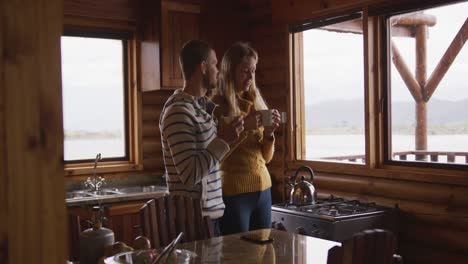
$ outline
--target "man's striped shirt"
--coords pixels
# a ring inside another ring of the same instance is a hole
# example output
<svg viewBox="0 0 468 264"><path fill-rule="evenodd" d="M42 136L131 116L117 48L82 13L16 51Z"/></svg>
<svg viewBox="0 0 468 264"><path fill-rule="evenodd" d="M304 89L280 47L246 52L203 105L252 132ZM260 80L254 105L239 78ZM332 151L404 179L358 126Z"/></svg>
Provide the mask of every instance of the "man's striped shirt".
<svg viewBox="0 0 468 264"><path fill-rule="evenodd" d="M203 214L210 216L213 220L223 216L225 206L222 197L222 185L219 167L219 163L229 150L229 146L224 140L217 138L217 123L212 115L215 105L211 101L207 100L204 108L196 98L177 89L167 101L160 116L160 127L168 187L171 194L200 198ZM206 98L202 98L204 103Z"/></svg>

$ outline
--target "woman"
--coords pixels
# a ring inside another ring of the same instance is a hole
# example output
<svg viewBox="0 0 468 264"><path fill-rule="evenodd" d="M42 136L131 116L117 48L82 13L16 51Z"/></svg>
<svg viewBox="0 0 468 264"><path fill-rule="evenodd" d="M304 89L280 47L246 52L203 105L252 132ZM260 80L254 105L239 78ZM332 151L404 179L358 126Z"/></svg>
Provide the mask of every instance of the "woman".
<svg viewBox="0 0 468 264"><path fill-rule="evenodd" d="M244 117L244 128L239 141L231 146L230 152L221 164L223 197L226 207L224 215L220 222L221 233L224 235L258 229L271 228L271 180L266 165L272 158L274 151L274 131L279 126L280 116L278 110L272 109L272 124L268 126L262 126L260 110L269 109L255 84L255 74L258 57L257 52L246 43L236 43L225 52L221 65L218 91L213 101L219 105L215 111L220 126L230 122L240 116Z"/></svg>

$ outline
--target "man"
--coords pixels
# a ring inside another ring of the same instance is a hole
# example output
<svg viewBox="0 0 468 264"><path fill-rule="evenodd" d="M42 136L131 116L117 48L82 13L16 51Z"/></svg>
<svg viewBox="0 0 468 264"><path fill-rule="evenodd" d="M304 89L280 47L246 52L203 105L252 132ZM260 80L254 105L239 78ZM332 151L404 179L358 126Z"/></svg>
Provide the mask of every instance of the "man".
<svg viewBox="0 0 468 264"><path fill-rule="evenodd" d="M192 40L184 44L180 54L179 60L185 83L183 88L175 91L173 95L169 97L162 111L159 124L162 138L163 152L169 190L171 194L201 198L202 214L210 216L214 223L215 233L219 234L219 225L217 220L223 215L225 206L222 199L221 180L219 168L219 163L229 151L229 145L237 140L243 129L243 117L238 117L229 125L222 126L217 130L217 121L212 114L216 105L206 97L206 93L216 88L218 71L215 51L205 42L197 40Z"/></svg>

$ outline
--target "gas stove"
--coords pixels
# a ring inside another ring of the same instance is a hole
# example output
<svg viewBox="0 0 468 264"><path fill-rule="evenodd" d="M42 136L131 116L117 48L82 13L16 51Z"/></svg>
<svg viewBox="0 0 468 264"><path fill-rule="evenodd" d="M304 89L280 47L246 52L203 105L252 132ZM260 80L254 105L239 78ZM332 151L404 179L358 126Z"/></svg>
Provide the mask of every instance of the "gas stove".
<svg viewBox="0 0 468 264"><path fill-rule="evenodd" d="M372 202L367 202L356 200L351 200L333 196L325 198L319 198L315 204L300 206L289 204L276 204L272 206L272 214L273 228L331 240L342 241L350 237L355 233L366 229L375 228L395 229L395 211L394 209L378 205Z"/></svg>

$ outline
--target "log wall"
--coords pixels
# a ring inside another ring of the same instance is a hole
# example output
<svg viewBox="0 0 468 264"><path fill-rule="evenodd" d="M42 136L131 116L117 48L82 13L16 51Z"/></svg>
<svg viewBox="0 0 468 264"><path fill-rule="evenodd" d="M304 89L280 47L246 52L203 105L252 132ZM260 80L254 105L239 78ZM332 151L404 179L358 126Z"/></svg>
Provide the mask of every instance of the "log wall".
<svg viewBox="0 0 468 264"><path fill-rule="evenodd" d="M4 104L5 96L4 69L4 63L3 58L0 64L0 204L4 205L8 205L8 180L6 172L6 160L5 118L5 109ZM0 263L6 263L7 259L7 243L8 211L7 206L0 206ZM3 51L4 35L3 37L4 28L1 24L0 27L0 51ZM4 2L2 1L0 4L0 13L3 18L3 10L5 10Z"/></svg>
<svg viewBox="0 0 468 264"><path fill-rule="evenodd" d="M339 175L326 173L318 171L314 184L320 194L330 194L363 200L374 201L391 207L398 206L401 212L398 223L399 231L399 252L404 258L405 263L468 263L468 196L468 188L462 185L418 182L405 180L403 174L391 178L384 176L386 172L382 171L380 177L346 174ZM251 9L249 15L251 41L259 53L259 60L257 81L270 105L283 111L288 108L289 101L288 60L288 47L286 30L283 23L276 23L272 15L276 11L294 19L295 11L286 8L282 10L273 10L271 3L277 0L259 0L250 2ZM311 13L323 14L344 7L379 1L349 1L276 1L282 4L291 3L309 5L307 10ZM294 172L292 168L288 170L281 153L291 151L288 145L284 150L277 151L270 169L276 183L274 195L277 201L281 195L283 178L284 174L290 175ZM316 9L309 8L313 2L317 5ZM282 170L283 165L287 170ZM278 134L277 139L282 138Z"/></svg>

